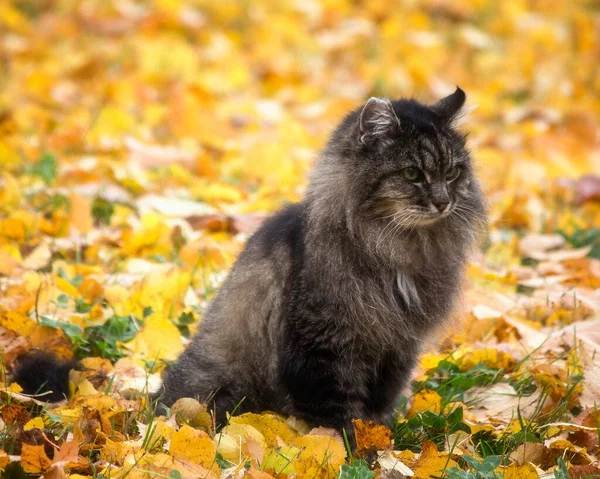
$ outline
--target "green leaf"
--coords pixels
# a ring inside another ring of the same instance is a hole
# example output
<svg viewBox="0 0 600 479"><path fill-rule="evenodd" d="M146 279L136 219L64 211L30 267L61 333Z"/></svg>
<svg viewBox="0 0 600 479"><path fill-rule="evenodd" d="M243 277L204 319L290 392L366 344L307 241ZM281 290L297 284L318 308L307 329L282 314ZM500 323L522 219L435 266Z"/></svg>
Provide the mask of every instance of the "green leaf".
<svg viewBox="0 0 600 479"><path fill-rule="evenodd" d="M232 464L227 460L219 453L217 453L215 460L221 469L226 469L232 466Z"/></svg>
<svg viewBox="0 0 600 479"><path fill-rule="evenodd" d="M124 356L119 344L129 341L134 338L137 334L141 325L141 320L132 316L121 316L115 315L110 318L102 325L86 327L83 333L83 342L82 346L77 348L76 352L78 357L89 356L98 356L112 360L117 360Z"/></svg>
<svg viewBox="0 0 600 479"><path fill-rule="evenodd" d="M75 301L76 312L79 313L86 314L84 313L89 313L91 310L91 305L89 304L84 300L80 298L76 298Z"/></svg>
<svg viewBox="0 0 600 479"><path fill-rule="evenodd" d="M195 319L194 315L190 312L183 312L179 317L177 321L179 325L188 325L192 324L195 320Z"/></svg>
<svg viewBox="0 0 600 479"><path fill-rule="evenodd" d="M455 409L449 414L447 418L447 422L449 426L454 426L462 421L463 417L463 411L462 407L458 407Z"/></svg>
<svg viewBox="0 0 600 479"><path fill-rule="evenodd" d="M66 309L68 305L69 297L65 294L61 294L57 297L56 302L57 306L63 309Z"/></svg>
<svg viewBox="0 0 600 479"><path fill-rule="evenodd" d="M501 456L496 455L492 455L485 458L482 462L479 470L484 472L488 472L492 471L498 467L500 463L501 459Z"/></svg>
<svg viewBox="0 0 600 479"><path fill-rule="evenodd" d="M100 197L94 199L92 206L92 213L93 217L97 222L101 224L108 225L114 213L115 208L113 204L105 199Z"/></svg>
<svg viewBox="0 0 600 479"><path fill-rule="evenodd" d="M557 461L557 468L555 471L554 476L555 474L555 479L569 479L569 475L567 467L565 462L563 458L559 457Z"/></svg>
<svg viewBox="0 0 600 479"><path fill-rule="evenodd" d="M454 467L443 471L447 474L446 475L447 479L477 479L477 475L469 471L464 471L456 467Z"/></svg>
<svg viewBox="0 0 600 479"><path fill-rule="evenodd" d="M49 185L54 182L58 175L58 171L57 164L55 157L51 154L46 152L42 156L39 162L34 165L32 171L33 174L40 177L48 186Z"/></svg>
<svg viewBox="0 0 600 479"><path fill-rule="evenodd" d="M82 330L78 325L63 321L57 321L52 319L45 316L42 316L39 321L40 325L51 327L55 329L61 329L69 338L81 336L82 334Z"/></svg>
<svg viewBox="0 0 600 479"><path fill-rule="evenodd" d="M374 476L374 472L370 470L366 462L362 460L357 460L351 465L346 464L341 467L341 471L339 479L372 479Z"/></svg>
<svg viewBox="0 0 600 479"><path fill-rule="evenodd" d="M442 416L434 413L430 411L426 411L421 414L422 420L423 425L431 427L435 429L443 429L446 427L447 423L446 419Z"/></svg>

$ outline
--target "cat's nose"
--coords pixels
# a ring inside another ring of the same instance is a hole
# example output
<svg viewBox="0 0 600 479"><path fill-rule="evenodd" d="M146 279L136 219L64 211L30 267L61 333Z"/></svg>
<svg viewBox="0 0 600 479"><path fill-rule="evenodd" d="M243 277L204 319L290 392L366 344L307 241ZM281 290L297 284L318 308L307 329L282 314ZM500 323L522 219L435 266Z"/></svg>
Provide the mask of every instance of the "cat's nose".
<svg viewBox="0 0 600 479"><path fill-rule="evenodd" d="M433 205L436 207L439 212L441 212L445 211L451 201L448 199L438 199L432 201Z"/></svg>

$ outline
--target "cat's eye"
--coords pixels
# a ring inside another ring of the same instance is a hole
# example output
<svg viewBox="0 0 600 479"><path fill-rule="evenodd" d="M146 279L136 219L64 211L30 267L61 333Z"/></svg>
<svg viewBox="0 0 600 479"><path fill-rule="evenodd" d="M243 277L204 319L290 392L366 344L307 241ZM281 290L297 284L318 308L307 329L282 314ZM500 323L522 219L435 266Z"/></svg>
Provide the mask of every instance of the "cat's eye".
<svg viewBox="0 0 600 479"><path fill-rule="evenodd" d="M460 172L460 168L456 167L452 167L446 171L446 181L450 182L454 180L459 176Z"/></svg>
<svg viewBox="0 0 600 479"><path fill-rule="evenodd" d="M417 182L422 180L423 176L421 170L415 167L407 167L402 170L403 176L408 180L413 182Z"/></svg>

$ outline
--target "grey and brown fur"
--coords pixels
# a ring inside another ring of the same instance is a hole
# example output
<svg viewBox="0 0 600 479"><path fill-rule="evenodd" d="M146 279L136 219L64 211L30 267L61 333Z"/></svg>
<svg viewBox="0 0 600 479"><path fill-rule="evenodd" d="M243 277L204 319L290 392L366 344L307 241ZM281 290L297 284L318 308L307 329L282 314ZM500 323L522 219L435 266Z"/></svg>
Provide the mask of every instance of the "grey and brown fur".
<svg viewBox="0 0 600 479"><path fill-rule="evenodd" d="M182 355L165 374L162 402L168 406L183 396L210 402L222 424L225 413L240 405L238 411L270 410L301 417L311 424L348 429L352 417L386 422L393 412L399 392L406 384L426 337L449 317L458 297L464 268L478 231L485 223L485 207L463 134L457 133L451 124L465 102L465 93L460 89L431 107L406 99L391 102L374 98L348 115L336 129L317 163L304 199L271 217L251 238L203 318L198 332ZM421 181L408 181L405 168L419 168ZM461 169L457 178L448 182L446 176L455 166Z"/></svg>

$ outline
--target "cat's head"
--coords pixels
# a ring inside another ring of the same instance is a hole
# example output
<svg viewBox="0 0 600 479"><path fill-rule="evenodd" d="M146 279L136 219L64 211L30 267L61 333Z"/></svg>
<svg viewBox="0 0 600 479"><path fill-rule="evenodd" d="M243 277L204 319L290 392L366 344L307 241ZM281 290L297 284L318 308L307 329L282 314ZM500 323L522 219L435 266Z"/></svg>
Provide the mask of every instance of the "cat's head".
<svg viewBox="0 0 600 479"><path fill-rule="evenodd" d="M356 201L356 212L367 217L383 219L394 223L405 229L426 227L452 215L459 217L481 210L478 186L474 177L469 153L465 145L465 136L454 129L453 125L465 102L465 93L458 87L455 92L432 105L428 106L411 99L394 101L372 98L362 107L348 116L336 131L328 147L330 159L335 157L346 173L345 177Z"/></svg>

